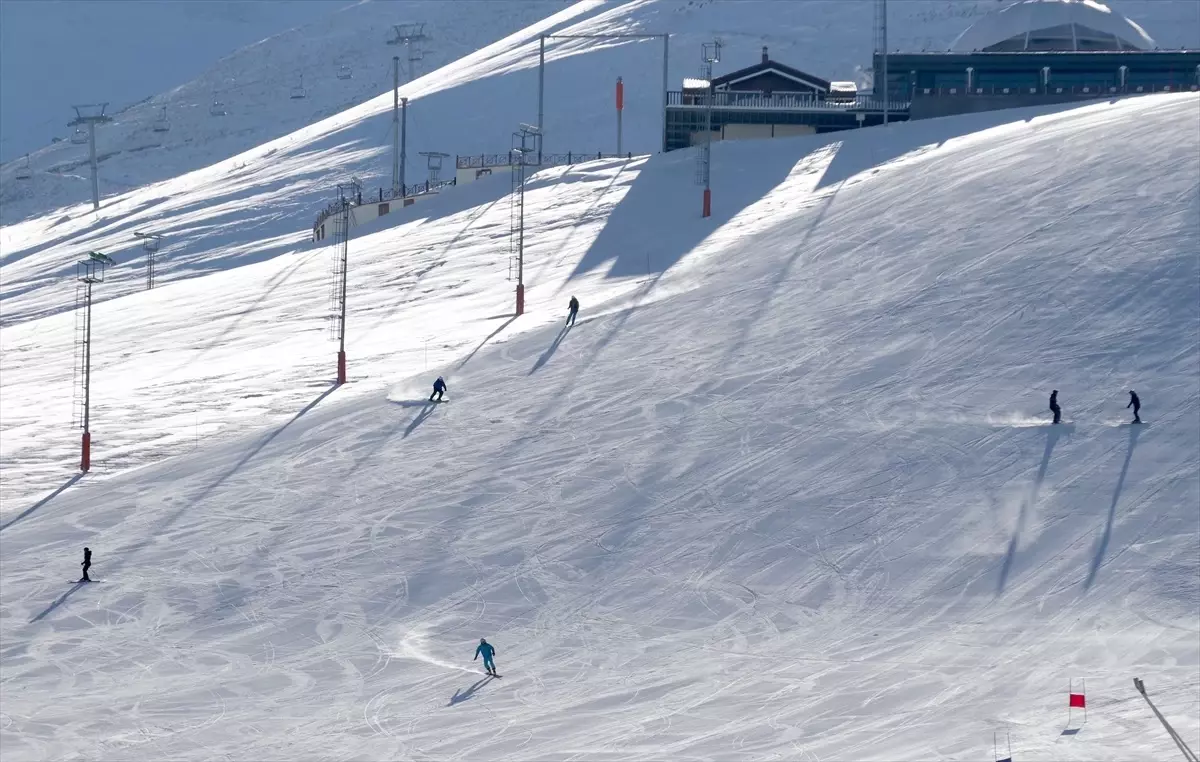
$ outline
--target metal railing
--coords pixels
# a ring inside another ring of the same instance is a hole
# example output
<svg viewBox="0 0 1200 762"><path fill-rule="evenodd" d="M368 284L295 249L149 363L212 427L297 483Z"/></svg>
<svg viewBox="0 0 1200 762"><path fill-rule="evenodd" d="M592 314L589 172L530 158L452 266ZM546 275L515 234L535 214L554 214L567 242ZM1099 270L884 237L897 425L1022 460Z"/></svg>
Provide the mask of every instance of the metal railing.
<svg viewBox="0 0 1200 762"><path fill-rule="evenodd" d="M379 188L373 193L357 193L346 196L352 206L374 203L384 203L398 198L403 199L434 193L447 186L456 185L456 178L433 183L426 181L405 186L399 194L392 188ZM313 225L314 234L328 218L341 210L341 203L340 199L329 203L318 215Z"/></svg>
<svg viewBox="0 0 1200 762"><path fill-rule="evenodd" d="M564 166L587 161L606 159L632 158L632 154L608 154L601 152L590 153L586 152L548 153L542 154L540 163L536 153L530 152L521 157L520 152L512 151L502 154L481 154L456 156L456 169L474 169L515 166Z"/></svg>
<svg viewBox="0 0 1200 762"><path fill-rule="evenodd" d="M768 94L755 91L719 91L713 94L713 109L728 108L762 110L815 111L845 112L850 111L883 111L884 101L871 95L841 96L826 96L809 93L777 92ZM708 104L708 95L704 92L669 91L667 101L669 107L704 109ZM887 104L889 110L902 111L910 106L908 100L894 99Z"/></svg>
<svg viewBox="0 0 1200 762"><path fill-rule="evenodd" d="M979 87L917 87L913 89L913 97L947 97L971 95L1033 95L1044 94L1059 95L1063 94L1104 96L1105 95L1196 91L1200 91L1200 85L1195 84L1185 85L1157 85L1129 84L1122 86L1105 83L1081 85L1018 86L1004 87L995 86Z"/></svg>

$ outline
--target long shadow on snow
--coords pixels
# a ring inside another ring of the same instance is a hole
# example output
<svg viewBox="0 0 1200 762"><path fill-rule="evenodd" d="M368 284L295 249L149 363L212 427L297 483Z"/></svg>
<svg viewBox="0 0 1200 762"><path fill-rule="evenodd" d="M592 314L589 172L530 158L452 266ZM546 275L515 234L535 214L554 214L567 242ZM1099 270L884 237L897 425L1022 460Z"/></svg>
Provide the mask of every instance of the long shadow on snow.
<svg viewBox="0 0 1200 762"><path fill-rule="evenodd" d="M1005 124L1020 122L1031 122L1039 116L1047 116L1079 108L1082 104L1077 102L1043 106L960 115L942 118L896 123L887 127L874 127L830 134L831 140L841 140L842 144L818 184L817 189L840 183L914 151L938 147L949 140Z"/></svg>
<svg viewBox="0 0 1200 762"><path fill-rule="evenodd" d="M1043 456L1029 496L1026 500L1022 501L1017 520L1001 569L996 592L996 596L1001 595L1004 591L1015 557L1019 543L1030 509L1035 507L1039 492L1045 478L1053 450L1065 430L1068 434L1071 430L1061 428L1064 424L1050 426L1046 433L1046 441Z"/></svg>
<svg viewBox="0 0 1200 762"><path fill-rule="evenodd" d="M414 418L405 431L402 438L406 438L412 434L432 413L435 408L441 403L429 401L418 415Z"/></svg>
<svg viewBox="0 0 1200 762"><path fill-rule="evenodd" d="M837 194L836 189L822 200L820 210L799 241L794 244L794 250L769 283L770 291L760 299L751 313L739 321L737 338L730 344L723 365L728 363L738 351L742 349L752 329L768 310L780 287L787 279L800 256L808 251L806 247L811 237L826 216Z"/></svg>
<svg viewBox="0 0 1200 762"><path fill-rule="evenodd" d="M517 315L510 315L507 320L495 329L486 337L469 353L455 366L455 370L459 370L465 366L467 362L475 356L485 345L517 319Z"/></svg>
<svg viewBox="0 0 1200 762"><path fill-rule="evenodd" d="M453 706L468 700L484 685L488 683L492 678L488 676L476 682L464 691L456 690L454 694L450 699L448 706Z"/></svg>
<svg viewBox="0 0 1200 762"><path fill-rule="evenodd" d="M252 446L227 470L213 482L188 501L184 505L161 521L139 542L114 554L117 560L115 564L108 568L115 569L119 567L135 553L164 535L165 531L185 512L198 505L216 490L256 455L288 428L316 406L338 388L337 384L331 384L327 389L309 403L286 422L260 439Z"/></svg>
<svg viewBox="0 0 1200 762"><path fill-rule="evenodd" d="M40 621L54 611L60 606L75 592L88 583L81 581L77 582L47 607L47 608L30 620L30 624Z"/></svg>
<svg viewBox="0 0 1200 762"><path fill-rule="evenodd" d="M1128 447L1121 471L1114 492L1103 531L1098 541L1095 553L1084 585L1085 591L1090 589L1095 580L1107 550L1110 541L1116 507L1122 492L1136 444L1141 432L1141 426L1132 423L1129 427Z"/></svg>
<svg viewBox="0 0 1200 762"><path fill-rule="evenodd" d="M78 481L83 477L84 473L77 473L57 488L50 494L40 500L32 506L11 519L7 522L0 526L0 532L27 517L35 512Z"/></svg>
<svg viewBox="0 0 1200 762"><path fill-rule="evenodd" d="M763 151L760 141L722 145L713 154L713 174L721 178L713 199L711 218L701 218L701 191L691 184L695 153L689 150L656 156L646 163L626 194L610 214L604 227L574 270L573 277L595 270L611 262L609 278L660 274L671 268L715 230L784 181L795 162L780 156L780 150ZM811 144L792 141L797 159L811 151Z"/></svg>
<svg viewBox="0 0 1200 762"><path fill-rule="evenodd" d="M565 325L561 327L559 332L551 344L537 360L527 375L531 375L543 367L554 354L562 342L570 331L570 325Z"/></svg>

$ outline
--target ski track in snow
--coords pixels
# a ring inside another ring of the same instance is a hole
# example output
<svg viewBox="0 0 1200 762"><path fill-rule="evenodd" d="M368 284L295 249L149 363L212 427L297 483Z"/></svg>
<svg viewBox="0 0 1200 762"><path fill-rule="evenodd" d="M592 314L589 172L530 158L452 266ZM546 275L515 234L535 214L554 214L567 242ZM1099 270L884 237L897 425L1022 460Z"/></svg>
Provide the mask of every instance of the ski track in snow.
<svg viewBox="0 0 1200 762"><path fill-rule="evenodd" d="M60 313L4 325L0 650L5 758L188 759L250 758L563 759L965 759L989 754L993 730L1012 732L1014 757L1025 760L1165 759L1177 752L1130 683L1137 674L1189 744L1200 736L1200 577L1197 307L1200 147L1191 125L1200 97L1181 95L970 117L817 138L722 144L714 150L718 213L700 222L690 152L541 172L528 191L530 313L508 324L506 181L482 181L356 233L351 249L349 386L330 391L333 351L323 319L329 249L303 247L266 261L111 299L96 307L96 472L37 506L69 477L78 437L68 429L73 316ZM1078 736L1062 736L1067 679L1087 678L1090 719ZM1116 428L1126 389L1142 392L1147 427ZM500 680L487 680L470 658L481 635L496 645ZM82 544L94 548L97 585L70 587ZM1048 389L1059 388L1067 425L1043 426ZM427 406L428 380L446 372L450 404ZM570 293L582 301L581 323L566 332L559 325Z"/></svg>

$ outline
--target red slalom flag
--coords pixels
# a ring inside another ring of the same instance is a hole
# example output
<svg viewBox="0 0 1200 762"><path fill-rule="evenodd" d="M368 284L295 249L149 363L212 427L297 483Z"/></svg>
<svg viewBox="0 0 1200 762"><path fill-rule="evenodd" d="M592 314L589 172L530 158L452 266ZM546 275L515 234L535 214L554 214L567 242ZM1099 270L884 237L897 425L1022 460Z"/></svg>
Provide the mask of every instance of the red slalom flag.
<svg viewBox="0 0 1200 762"><path fill-rule="evenodd" d="M1085 694L1071 693L1069 696L1069 708L1086 708Z"/></svg>

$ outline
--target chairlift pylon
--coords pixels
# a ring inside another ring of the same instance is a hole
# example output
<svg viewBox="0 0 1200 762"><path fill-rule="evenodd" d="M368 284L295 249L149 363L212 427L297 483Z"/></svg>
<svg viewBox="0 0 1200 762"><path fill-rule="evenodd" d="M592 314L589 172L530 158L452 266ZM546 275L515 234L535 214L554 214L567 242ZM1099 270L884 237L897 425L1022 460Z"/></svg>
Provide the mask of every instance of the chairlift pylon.
<svg viewBox="0 0 1200 762"><path fill-rule="evenodd" d="M161 114L155 121L152 128L156 132L166 132L170 130L171 126L170 122L166 114L166 107L162 107Z"/></svg>

